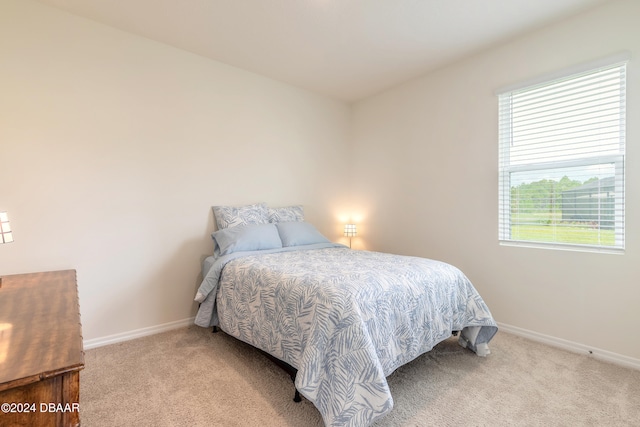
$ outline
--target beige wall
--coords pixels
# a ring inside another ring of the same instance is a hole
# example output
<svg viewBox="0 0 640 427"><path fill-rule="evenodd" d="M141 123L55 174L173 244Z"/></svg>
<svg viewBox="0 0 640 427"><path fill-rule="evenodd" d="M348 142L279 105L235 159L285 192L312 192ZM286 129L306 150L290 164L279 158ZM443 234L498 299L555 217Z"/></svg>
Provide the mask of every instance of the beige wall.
<svg viewBox="0 0 640 427"><path fill-rule="evenodd" d="M308 219L333 240L339 240L337 220L346 202L347 152L350 111L347 105L155 42L135 36L25 0L0 0L0 210L8 211L14 231L15 243L0 246L0 275L69 268L77 269L84 337L88 340L187 319L195 313L194 297L202 257L211 253L212 205L266 202L274 206L303 203Z"/></svg>
<svg viewBox="0 0 640 427"><path fill-rule="evenodd" d="M355 243L373 249L438 258L460 266L472 280L489 305L497 322L640 360L640 343L634 331L640 324L640 135L640 1L630 0L613 3L474 56L356 104L354 108L353 141L353 208L362 218L362 237ZM628 70L626 249L625 255L604 254L499 246L498 241L498 164L497 99L493 92L498 88L623 51L630 50L632 57Z"/></svg>

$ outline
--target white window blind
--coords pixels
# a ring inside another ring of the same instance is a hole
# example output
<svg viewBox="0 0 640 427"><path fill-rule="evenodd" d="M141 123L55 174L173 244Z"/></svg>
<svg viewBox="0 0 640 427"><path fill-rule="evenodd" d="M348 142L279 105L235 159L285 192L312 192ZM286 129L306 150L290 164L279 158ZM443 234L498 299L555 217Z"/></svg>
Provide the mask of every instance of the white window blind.
<svg viewBox="0 0 640 427"><path fill-rule="evenodd" d="M626 63L618 63L567 77L499 94L499 240L503 242L586 247L594 249L624 249L624 191Z"/></svg>

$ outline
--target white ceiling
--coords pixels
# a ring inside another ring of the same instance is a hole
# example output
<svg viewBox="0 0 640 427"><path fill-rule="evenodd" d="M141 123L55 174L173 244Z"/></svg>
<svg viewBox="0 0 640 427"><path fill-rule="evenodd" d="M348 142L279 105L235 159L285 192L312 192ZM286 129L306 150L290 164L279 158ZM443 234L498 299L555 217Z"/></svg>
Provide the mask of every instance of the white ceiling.
<svg viewBox="0 0 640 427"><path fill-rule="evenodd" d="M536 29L611 0L37 0L81 16L234 66L346 101L354 101L373 94L482 49L501 43L517 35Z"/></svg>

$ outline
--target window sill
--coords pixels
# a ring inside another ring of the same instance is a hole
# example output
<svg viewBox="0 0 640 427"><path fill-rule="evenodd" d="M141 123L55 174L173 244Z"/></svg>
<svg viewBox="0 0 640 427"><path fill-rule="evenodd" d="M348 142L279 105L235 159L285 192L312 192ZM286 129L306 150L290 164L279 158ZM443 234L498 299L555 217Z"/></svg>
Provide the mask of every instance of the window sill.
<svg viewBox="0 0 640 427"><path fill-rule="evenodd" d="M589 245L567 244L542 243L523 241L510 241L499 241L500 246L504 246L519 247L535 249L544 249L565 251L578 252L601 253L619 255L624 255L626 249L622 248L608 247L600 247Z"/></svg>

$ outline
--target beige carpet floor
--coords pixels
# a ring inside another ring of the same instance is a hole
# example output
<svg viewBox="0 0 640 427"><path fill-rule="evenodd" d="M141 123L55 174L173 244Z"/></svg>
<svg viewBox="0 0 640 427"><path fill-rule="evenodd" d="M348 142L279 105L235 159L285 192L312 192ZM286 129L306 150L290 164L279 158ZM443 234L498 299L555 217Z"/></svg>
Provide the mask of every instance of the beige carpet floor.
<svg viewBox="0 0 640 427"><path fill-rule="evenodd" d="M412 426L640 426L640 371L629 369L526 340L500 331L490 345L492 354L483 359L459 346L454 338L441 343L433 350L394 372L388 379L394 401L394 410L376 423L375 427ZM81 374L81 419L83 427L148 426L158 427L189 426L277 426L302 427L323 425L320 415L310 401L292 402L293 386L289 376L253 348L224 334L194 326L86 351L85 369Z"/></svg>

